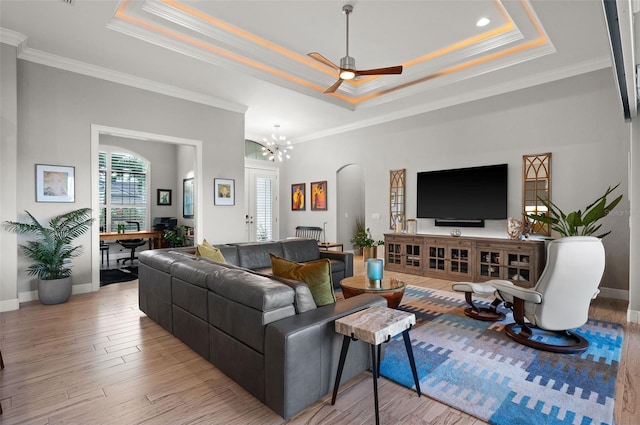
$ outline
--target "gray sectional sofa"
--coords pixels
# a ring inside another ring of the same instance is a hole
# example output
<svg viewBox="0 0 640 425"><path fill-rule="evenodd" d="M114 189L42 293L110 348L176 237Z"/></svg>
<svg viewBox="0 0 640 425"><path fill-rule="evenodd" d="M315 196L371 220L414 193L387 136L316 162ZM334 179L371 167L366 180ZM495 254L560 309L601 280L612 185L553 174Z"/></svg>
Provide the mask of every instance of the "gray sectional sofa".
<svg viewBox="0 0 640 425"><path fill-rule="evenodd" d="M251 270L269 273L271 266L271 261L269 253L301 263L326 258L331 261L333 288L340 289L339 282L346 277L353 276L353 254L348 252L341 252L320 250L315 239L292 238L280 241L227 244L214 246L220 249L227 263Z"/></svg>
<svg viewBox="0 0 640 425"><path fill-rule="evenodd" d="M339 357L342 339L334 330L334 320L373 305L387 305L383 297L365 294L317 308L306 283L276 277L240 267L240 264L262 266L267 265L262 259L279 246L283 257L299 261L303 256L305 244L300 239L272 243L229 245L221 248L227 261L238 265L216 263L180 250L162 249L141 252L139 256L139 306L142 311L210 362L285 419L289 418L320 399L332 389ZM370 362L367 345L358 341L351 344L342 379L345 382L368 368Z"/></svg>

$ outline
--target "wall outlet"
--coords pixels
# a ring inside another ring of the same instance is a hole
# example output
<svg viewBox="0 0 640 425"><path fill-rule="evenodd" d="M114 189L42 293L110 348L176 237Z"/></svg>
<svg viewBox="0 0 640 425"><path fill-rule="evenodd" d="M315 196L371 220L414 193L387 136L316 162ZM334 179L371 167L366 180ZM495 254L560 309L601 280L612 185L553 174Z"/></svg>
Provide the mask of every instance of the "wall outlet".
<svg viewBox="0 0 640 425"><path fill-rule="evenodd" d="M380 213L372 213L371 218L374 220L380 220Z"/></svg>

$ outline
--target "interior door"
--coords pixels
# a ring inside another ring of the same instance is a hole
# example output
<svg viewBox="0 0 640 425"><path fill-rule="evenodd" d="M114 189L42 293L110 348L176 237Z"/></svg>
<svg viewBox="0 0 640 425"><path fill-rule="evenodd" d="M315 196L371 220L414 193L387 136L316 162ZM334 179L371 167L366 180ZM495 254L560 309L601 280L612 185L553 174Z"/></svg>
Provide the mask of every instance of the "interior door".
<svg viewBox="0 0 640 425"><path fill-rule="evenodd" d="M278 202L278 169L269 169L253 168L247 167L245 170L245 181L247 186L245 190L246 197L245 202L247 209L245 217L247 241L261 241L274 240L279 238L278 216L279 215Z"/></svg>

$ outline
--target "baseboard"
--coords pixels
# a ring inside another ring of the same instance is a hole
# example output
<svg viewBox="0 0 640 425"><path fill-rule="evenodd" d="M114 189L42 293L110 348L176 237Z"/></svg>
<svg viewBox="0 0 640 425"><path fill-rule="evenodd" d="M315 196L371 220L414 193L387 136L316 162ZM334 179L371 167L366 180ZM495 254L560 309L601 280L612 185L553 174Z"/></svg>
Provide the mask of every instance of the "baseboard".
<svg viewBox="0 0 640 425"><path fill-rule="evenodd" d="M17 310L19 309L19 300L17 297L16 299L4 300L0 301L0 312L4 312L8 311Z"/></svg>
<svg viewBox="0 0 640 425"><path fill-rule="evenodd" d="M93 287L91 283L86 283L84 284L74 284L72 287L72 295L93 292Z"/></svg>
<svg viewBox="0 0 640 425"><path fill-rule="evenodd" d="M629 301L629 291L627 290L616 289L614 288L600 287L600 292L598 296L599 297L624 300Z"/></svg>
<svg viewBox="0 0 640 425"><path fill-rule="evenodd" d="M18 295L18 300L17 300L19 304L27 302L34 301L38 300L38 290L33 290L31 291L19 292ZM86 283L84 284L76 284L72 285L72 295L80 294L85 293L92 292L93 288L91 283ZM3 309L4 305L0 303L0 311L5 311ZM20 306L12 309L17 310ZM9 301L4 301L1 303L8 302Z"/></svg>
<svg viewBox="0 0 640 425"><path fill-rule="evenodd" d="M38 300L38 290L35 290L31 291L19 292L18 295L19 302L20 304L31 301Z"/></svg>
<svg viewBox="0 0 640 425"><path fill-rule="evenodd" d="M634 310L628 310L627 313L627 322L634 323L640 323L640 311Z"/></svg>

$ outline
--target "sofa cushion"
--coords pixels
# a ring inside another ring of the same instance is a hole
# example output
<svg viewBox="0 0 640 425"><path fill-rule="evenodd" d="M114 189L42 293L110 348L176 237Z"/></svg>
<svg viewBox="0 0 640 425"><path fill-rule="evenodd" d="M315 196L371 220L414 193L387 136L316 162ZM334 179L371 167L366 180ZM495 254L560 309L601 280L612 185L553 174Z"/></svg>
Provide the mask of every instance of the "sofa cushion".
<svg viewBox="0 0 640 425"><path fill-rule="evenodd" d="M282 246L283 257L290 260L300 263L317 260L321 258L317 240L311 239L289 239L281 242Z"/></svg>
<svg viewBox="0 0 640 425"><path fill-rule="evenodd" d="M218 244L213 246L218 248L224 257L227 264L231 264L239 267L239 260L238 255L237 246L224 244Z"/></svg>
<svg viewBox="0 0 640 425"><path fill-rule="evenodd" d="M274 275L304 282L308 285L317 306L321 306L331 304L336 302L331 276L331 262L327 259L322 259L303 263L299 263L276 256L271 253L272 269Z"/></svg>
<svg viewBox="0 0 640 425"><path fill-rule="evenodd" d="M171 265L176 262L193 258L195 257L187 253L177 252L165 249L158 249L154 250L147 250L139 252L139 261L147 266L165 273L169 273Z"/></svg>
<svg viewBox="0 0 640 425"><path fill-rule="evenodd" d="M208 273L206 278L208 289L228 299L260 311L268 311L289 306L293 308L294 296L294 292L291 288L268 277L258 275L254 273L238 269L223 267L219 267L213 272Z"/></svg>
<svg viewBox="0 0 640 425"><path fill-rule="evenodd" d="M281 243L277 242L267 242L265 243L257 243L237 244L239 264L239 266L254 270L265 269L271 267L271 261L269 255L272 253L281 257L283 257Z"/></svg>

